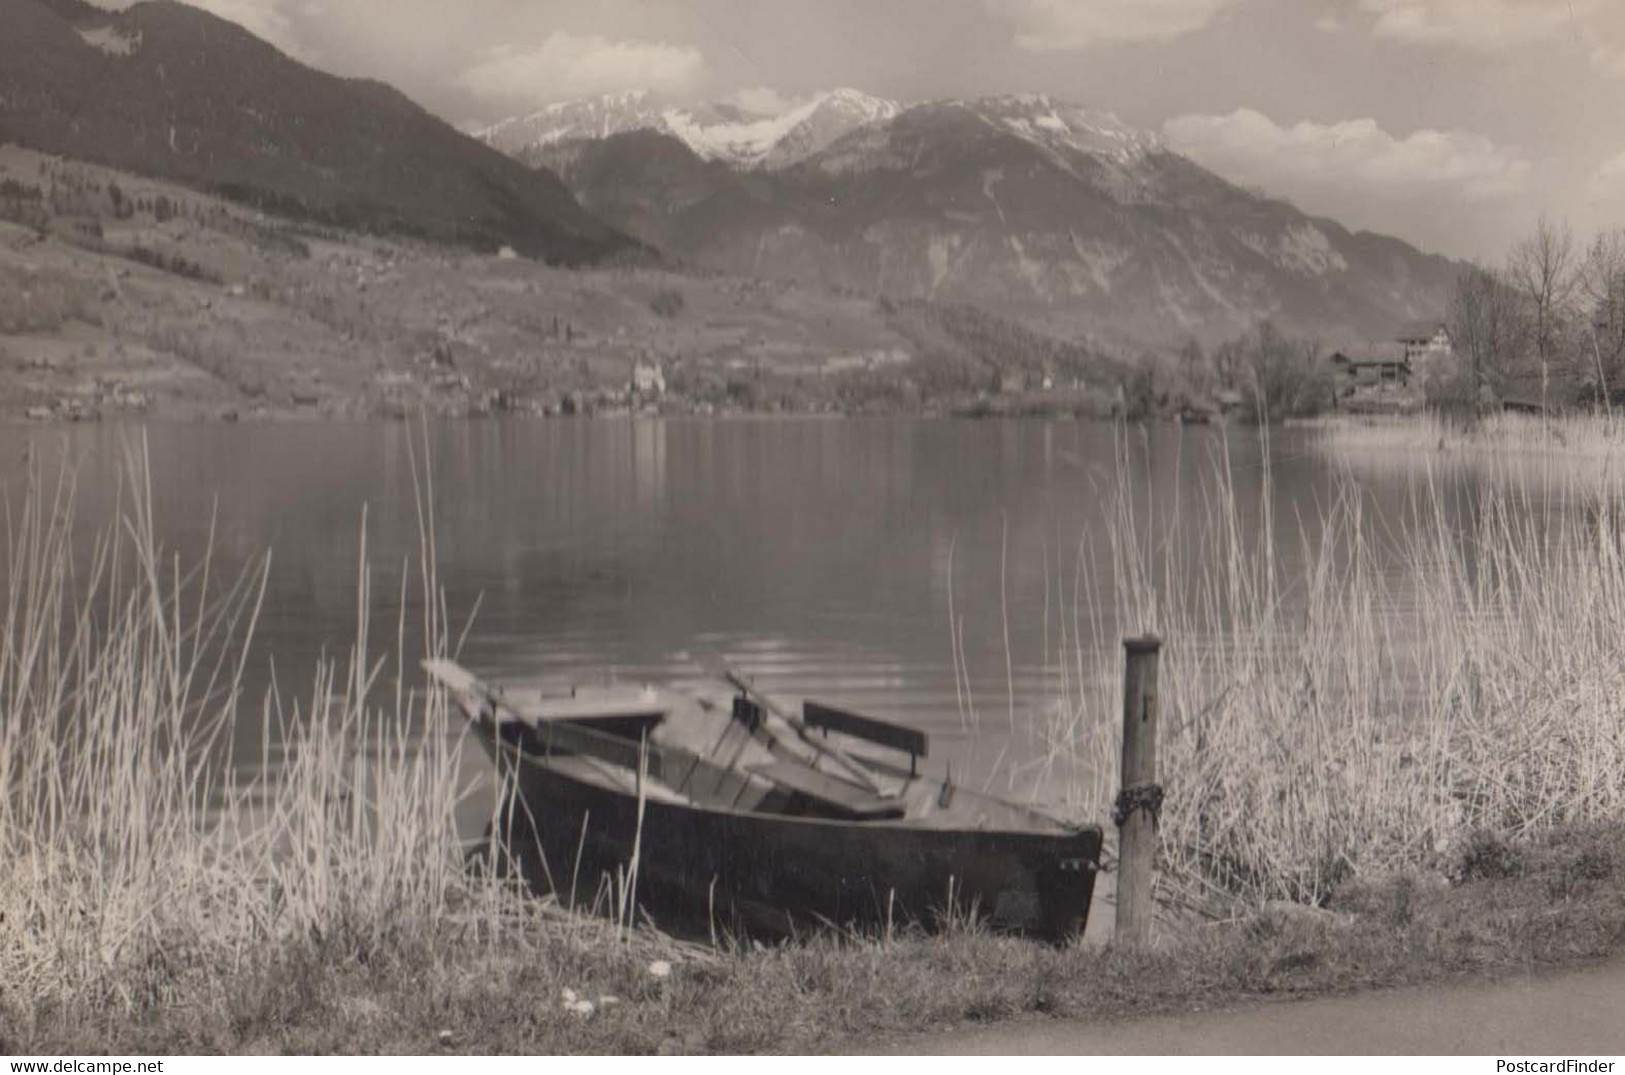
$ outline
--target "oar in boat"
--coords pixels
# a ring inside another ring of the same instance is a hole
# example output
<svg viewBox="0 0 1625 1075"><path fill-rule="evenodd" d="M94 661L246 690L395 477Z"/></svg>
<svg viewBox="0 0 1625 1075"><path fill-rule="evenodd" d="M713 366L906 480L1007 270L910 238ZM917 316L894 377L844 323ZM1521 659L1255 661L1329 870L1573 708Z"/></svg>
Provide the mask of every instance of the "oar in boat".
<svg viewBox="0 0 1625 1075"><path fill-rule="evenodd" d="M839 748L815 739L803 718L792 710L781 705L732 668L724 666L720 674L732 685L769 712L790 725L800 739L822 756L827 758L844 770L846 775L881 797L888 798L896 796L899 792L883 790L868 770Z"/></svg>

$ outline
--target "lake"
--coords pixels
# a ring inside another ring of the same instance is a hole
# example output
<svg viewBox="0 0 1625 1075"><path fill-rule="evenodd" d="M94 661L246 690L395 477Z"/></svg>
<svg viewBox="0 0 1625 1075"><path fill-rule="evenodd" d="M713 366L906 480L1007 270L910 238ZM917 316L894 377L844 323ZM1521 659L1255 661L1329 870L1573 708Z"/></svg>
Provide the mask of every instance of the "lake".
<svg viewBox="0 0 1625 1075"><path fill-rule="evenodd" d="M1170 527L1175 512L1195 513L1214 484L1213 460L1228 451L1242 526L1260 526L1262 497L1270 495L1276 547L1287 571L1335 488L1334 468L1290 430L1274 435L1268 484L1257 429L1164 425L1122 434L1107 424L1000 421L628 418L593 420L366 423L171 424L0 428L0 477L14 493L30 455L48 466L64 452L78 464L83 528L105 524L128 448L146 438L159 531L187 564L212 541L219 574L269 549L274 557L251 670L250 699L257 703L274 677L286 700L309 695L313 665L324 652L344 657L355 635L358 538L366 506L375 653L393 651L403 564L417 557L419 521L412 460L432 459L435 548L448 608L458 631L478 607L461 658L490 679L657 680L693 675L727 662L771 691L807 696L919 725L931 734L933 759L950 759L959 775L1040 800L1057 800L1065 771L1039 777L1032 764L1044 751L1035 731L1078 667L1068 656L1080 633L1089 647L1116 647L1119 635L1106 534L1120 443L1131 445L1146 534L1202 542L1197 526ZM1398 472L1362 477L1362 493L1380 510L1399 510L1409 478ZM239 760L259 760L259 706L246 706L237 745ZM422 603L415 579L407 593L410 651ZM955 658L954 625L961 631L962 663ZM411 651L408 684L421 684Z"/></svg>

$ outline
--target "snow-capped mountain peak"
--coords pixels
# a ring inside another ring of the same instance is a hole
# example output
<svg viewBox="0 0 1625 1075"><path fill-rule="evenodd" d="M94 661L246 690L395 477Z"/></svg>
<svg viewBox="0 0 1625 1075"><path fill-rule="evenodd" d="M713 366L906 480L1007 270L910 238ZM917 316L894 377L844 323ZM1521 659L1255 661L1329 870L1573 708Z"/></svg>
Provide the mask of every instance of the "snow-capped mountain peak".
<svg viewBox="0 0 1625 1075"><path fill-rule="evenodd" d="M797 120L788 127L760 161L764 167L775 168L790 165L816 153L853 130L894 118L903 108L897 102L872 96L850 88L841 88L815 95L809 102L794 111Z"/></svg>
<svg viewBox="0 0 1625 1075"><path fill-rule="evenodd" d="M662 109L652 93L646 90L635 90L549 104L527 115L505 119L476 132L476 136L501 151L512 154L531 148L551 145L571 138L601 138L625 131L658 125Z"/></svg>
<svg viewBox="0 0 1625 1075"><path fill-rule="evenodd" d="M901 109L895 102L843 87L800 98L777 113L754 114L726 104L666 106L648 91L634 91L551 104L528 115L502 121L477 132L479 137L499 150L515 155L577 139L597 139L632 130L649 129L677 137L703 159L723 161L738 167L781 167L797 162L855 128L893 118Z"/></svg>
<svg viewBox="0 0 1625 1075"><path fill-rule="evenodd" d="M986 121L1053 153L1065 154L1074 152L1108 157L1127 163L1164 148L1160 136L1125 125L1114 115L1055 100L1043 94L1017 94L984 98L963 104Z"/></svg>

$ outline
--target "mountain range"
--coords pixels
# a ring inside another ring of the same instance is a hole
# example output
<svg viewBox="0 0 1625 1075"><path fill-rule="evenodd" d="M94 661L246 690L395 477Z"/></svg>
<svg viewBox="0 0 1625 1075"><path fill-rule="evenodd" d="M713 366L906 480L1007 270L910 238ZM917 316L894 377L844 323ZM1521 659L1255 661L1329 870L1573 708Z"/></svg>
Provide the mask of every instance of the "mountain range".
<svg viewBox="0 0 1625 1075"><path fill-rule="evenodd" d="M115 14L79 0L0 0L0 139L47 152L180 181L287 215L353 228L411 235L495 252L502 245L550 263L582 264L638 249L638 244L584 210L554 175L525 167L428 113L396 90L380 82L337 78L302 65L233 23L179 3L151 0Z"/></svg>
<svg viewBox="0 0 1625 1075"><path fill-rule="evenodd" d="M666 104L649 91L632 91L552 104L528 115L509 119L476 132L478 137L503 152L534 163L546 161L548 151L560 145L638 130L653 130L676 138L702 159L717 160L738 167L776 168L791 164L827 146L842 135L861 126L890 119L902 109L898 103L844 88L815 94L773 113L749 112L736 105L719 103L680 107Z"/></svg>
<svg viewBox="0 0 1625 1075"><path fill-rule="evenodd" d="M1394 238L1356 231L1229 183L1147 133L1101 113L1037 94L936 101L907 106L844 89L818 95L777 115L744 117L729 106L662 107L647 93L564 103L484 130L480 137L518 159L557 172L587 208L619 228L696 264L729 272L826 284L862 293L968 302L1103 340L1168 344L1190 336L1209 341L1237 334L1263 318L1331 342L1385 339L1406 319L1438 317L1459 266Z"/></svg>
<svg viewBox="0 0 1625 1075"><path fill-rule="evenodd" d="M189 184L277 213L358 230L401 234L492 252L504 246L547 262L576 265L664 252L679 264L781 281L817 284L858 296L972 304L1052 333L1124 350L1233 336L1263 318L1330 343L1388 338L1397 323L1440 315L1458 266L1391 237L1359 232L1233 185L1113 116L1036 94L903 104L844 88L790 100L769 113L730 104L673 105L641 92L556 104L468 136L379 82L334 77L300 64L231 22L171 0L150 0L113 13L79 0L0 0L0 141Z"/></svg>

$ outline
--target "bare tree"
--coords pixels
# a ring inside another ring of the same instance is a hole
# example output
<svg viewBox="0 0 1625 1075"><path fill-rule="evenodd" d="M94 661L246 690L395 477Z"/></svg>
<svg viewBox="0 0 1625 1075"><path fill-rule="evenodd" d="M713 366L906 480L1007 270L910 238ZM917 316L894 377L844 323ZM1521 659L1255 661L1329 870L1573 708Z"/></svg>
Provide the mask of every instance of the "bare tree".
<svg viewBox="0 0 1625 1075"><path fill-rule="evenodd" d="M1264 319L1241 340L1242 361L1251 374L1251 398L1247 401L1259 421L1320 412L1335 401L1335 388L1330 369L1318 360L1320 348L1316 341L1293 337L1281 331L1271 320Z"/></svg>
<svg viewBox="0 0 1625 1075"><path fill-rule="evenodd" d="M1611 403L1611 394L1625 387L1625 228L1616 228L1598 235L1586 252L1579 269L1579 289L1587 322L1585 333L1594 365L1600 398Z"/></svg>
<svg viewBox="0 0 1625 1075"><path fill-rule="evenodd" d="M1542 215L1533 234L1514 245L1509 261L1508 276L1530 306L1533 340L1542 375L1542 406L1546 404L1552 361L1560 357L1576 286L1576 255L1572 233L1566 224L1557 225Z"/></svg>
<svg viewBox="0 0 1625 1075"><path fill-rule="evenodd" d="M1207 356L1199 341L1192 337L1188 337L1178 354L1178 366L1185 384L1195 395L1203 395L1208 391L1210 376L1210 368Z"/></svg>
<svg viewBox="0 0 1625 1075"><path fill-rule="evenodd" d="M1216 376L1221 386L1228 389L1243 388L1243 374L1247 367L1246 348L1243 336L1224 341L1215 351L1213 357L1213 364Z"/></svg>
<svg viewBox="0 0 1625 1075"><path fill-rule="evenodd" d="M1448 328L1455 351L1464 360L1469 381L1463 394L1466 400L1475 403L1484 387L1498 394L1505 390L1507 377L1519 359L1528 341L1529 327L1523 300L1517 290L1496 270L1475 264L1468 267L1457 277L1452 294L1448 318Z"/></svg>

